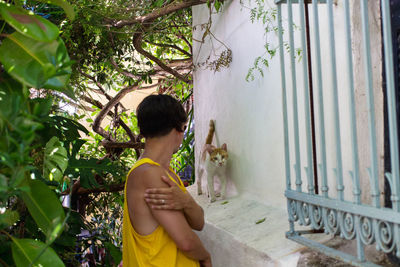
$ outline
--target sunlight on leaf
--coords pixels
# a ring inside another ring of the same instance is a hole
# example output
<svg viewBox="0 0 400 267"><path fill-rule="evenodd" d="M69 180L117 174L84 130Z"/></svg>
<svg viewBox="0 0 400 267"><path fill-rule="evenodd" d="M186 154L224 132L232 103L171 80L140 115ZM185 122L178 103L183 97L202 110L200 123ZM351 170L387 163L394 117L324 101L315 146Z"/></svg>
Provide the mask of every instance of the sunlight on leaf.
<svg viewBox="0 0 400 267"><path fill-rule="evenodd" d="M29 180L30 192L25 192L22 194L22 198L30 213L37 224L42 230L46 236L48 240L52 240L53 236L51 235L55 232L60 233L54 229L58 228L60 223L64 220L65 216L64 211L62 207L60 202L54 192L49 189L47 185L42 182L38 180Z"/></svg>
<svg viewBox="0 0 400 267"><path fill-rule="evenodd" d="M17 267L25 267L29 266L33 263L35 264L32 266L45 266L60 267L65 266L64 264L51 247L47 247L46 244L36 240L30 239L20 239L12 237L12 255L14 259L15 263Z"/></svg>
<svg viewBox="0 0 400 267"><path fill-rule="evenodd" d="M53 180L59 181L62 179L64 172L68 165L68 161L67 152L57 137L52 137L54 138L50 139L46 145L45 150L44 160L43 167L43 176L51 181Z"/></svg>
<svg viewBox="0 0 400 267"><path fill-rule="evenodd" d="M5 21L16 30L25 35L38 41L42 41L47 42L55 40L59 36L59 31L58 27L49 21L37 15L32 14L24 9L20 8L0 2L0 14Z"/></svg>

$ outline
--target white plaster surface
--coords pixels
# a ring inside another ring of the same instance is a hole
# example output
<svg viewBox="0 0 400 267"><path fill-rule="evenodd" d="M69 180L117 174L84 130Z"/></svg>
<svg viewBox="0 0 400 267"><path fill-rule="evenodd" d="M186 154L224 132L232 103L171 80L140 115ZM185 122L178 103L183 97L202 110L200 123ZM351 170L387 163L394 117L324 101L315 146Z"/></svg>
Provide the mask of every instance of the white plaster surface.
<svg viewBox="0 0 400 267"><path fill-rule="evenodd" d="M271 60L270 68L264 71L265 78L246 83L245 78L248 70L253 64L256 57L264 53L263 46L266 37L263 33L263 25L250 23L249 10L245 8L241 9L240 1L226 1L223 7L224 11L212 17L213 22L211 30L214 36L224 44L213 39L212 44L208 35L204 43L194 42L193 46L195 63L203 62L211 55L211 60L227 46L232 50L233 58L229 68L224 68L219 72L214 72L204 68L196 69L194 73L195 122L196 126L195 136L196 166L208 131L209 120L214 118L216 129L213 143L219 146L226 142L229 154L228 173L229 181L234 185L228 194L245 194L258 201L281 207L286 207L286 202L283 194L285 187L283 132L282 119L280 77L278 56ZM193 24L195 28L193 34L195 39L202 40L202 31L200 25L208 20L208 12L206 6L198 6L193 8Z"/></svg>
<svg viewBox="0 0 400 267"><path fill-rule="evenodd" d="M226 142L230 158L228 164L228 203L223 206L220 201L209 205L203 195L198 199L205 210L207 225L199 235L212 253L215 266L295 266L297 252L301 246L285 238L285 233L288 229L285 192L286 185L285 174L281 75L278 55L270 59L268 69L263 68L264 76L257 75L254 81L246 82L245 77L254 60L265 52L263 46L266 40L273 46L277 46L277 36L273 33L265 34L262 23L251 23L249 9L242 7L240 2L250 7L254 1L225 1L222 12L212 15L212 26L210 30L219 41L207 35L202 43L193 41L194 64L214 59L228 46L232 51L232 62L229 67L217 72L202 68L195 68L194 75L196 169L199 163L200 154L208 132L209 119L215 120L216 130L213 143L219 146ZM337 169L334 118L330 45L326 5L319 5L324 102L318 98L315 65L315 50L312 51L314 93L316 117L317 151L317 161L321 164L321 153L320 130L318 106L323 106L325 122L327 169L329 184L329 197L337 198L335 169ZM338 93L339 99L340 134L345 192L345 200L352 201L352 183L349 171L353 169L350 124L350 113L348 84L349 74L346 64L343 0L334 5L334 20ZM369 203L369 179L365 169L370 166L369 137L367 115L365 79L363 68L359 6L351 1L353 60L355 69L356 106L362 192L363 203ZM377 151L379 158L379 173L382 178L383 128L381 81L380 29L378 1L368 1L370 11L371 45L373 68L373 82L376 104ZM302 62L296 59L295 64L298 68L296 75L300 139L300 161L303 191L307 191L307 177L305 169L307 165L304 96L305 95L302 66ZM292 108L293 96L289 54L285 52L285 59L289 129L290 171L292 189L295 185L293 124L295 113ZM193 38L201 41L205 30L200 25L208 21L209 13L205 6L195 6L193 10ZM293 5L294 24L299 27L298 5ZM299 30L295 30L295 46L301 48ZM287 7L283 4L283 24L287 28ZM311 42L314 45L314 27L310 26ZM265 217L265 222L255 225L256 221ZM265 0L270 6L274 6L273 0ZM310 5L310 23L314 21ZM318 169L319 185L321 186L321 173ZM206 180L203 176L203 189L205 193ZM285 30L284 40L289 40Z"/></svg>
<svg viewBox="0 0 400 267"><path fill-rule="evenodd" d="M203 208L205 213L206 224L203 230L197 233L205 246L212 256L212 262L214 267L245 267L250 266L259 267L270 266L295 267L300 256L299 251L305 247L285 238L285 233L289 228L286 210L268 205L240 196L227 199L226 205L222 199L210 204L205 194L198 196L196 186L192 186L187 189ZM311 238L320 242L328 240L330 236L323 234L314 234ZM258 224L255 223L265 218L265 221Z"/></svg>
<svg viewBox="0 0 400 267"><path fill-rule="evenodd" d="M245 77L255 58L266 52L263 46L267 40L272 47L277 45L277 37L275 33L264 34L263 25L259 22L251 23L249 9L243 6L252 6L252 1L241 1L246 4L241 6L240 1L226 1L222 12L212 15L212 26L210 30L215 37L206 36L203 43L194 41L193 47L195 64L215 59L227 46L232 50L232 62L229 67L217 72L202 68L196 68L194 72L194 87L196 135L196 167L208 130L209 119L215 119L216 131L213 143L219 146L223 143L227 143L230 158L228 166L228 174L231 184L228 195L243 194L250 198L269 205L285 208L286 200L283 193L285 189L284 140L283 127L281 75L278 55L270 59L269 66L264 72L264 76L257 75L254 81L246 82ZM319 5L322 65L323 102L318 96L316 74L315 48L312 48L315 119L317 155L318 165L322 162L321 152L320 129L318 105L322 105L325 122L325 139L329 196L333 198L337 197L336 170L338 166L335 130L336 129L332 78L329 35L326 5ZM353 170L349 96L349 74L346 62L346 46L343 2L339 1L333 8L334 19L337 86L338 93L343 184L345 188L345 200L352 201L352 179L349 172ZM369 178L366 169L371 166L369 126L367 118L368 112L361 40L360 15L359 5L351 6L353 45L353 55L357 121L362 197L364 203L370 204ZM295 183L295 163L294 128L295 114L298 115L300 150L300 170L303 182L302 189L307 192L307 178L306 167L310 164L307 159L307 146L304 97L305 93L302 66L302 62L296 59L296 78L298 102L298 111L294 112L292 106L293 95L289 54L285 52L285 60L289 130L290 172L292 187ZM373 86L375 94L377 149L379 165L379 177L383 177L383 109L382 105L379 6L376 1L369 2L370 13L371 45L373 69ZM195 6L193 10L194 39L201 40L205 29L199 26L210 18L206 6ZM315 47L312 9L310 5L310 25L311 44ZM298 5L293 5L294 24L300 26L298 15ZM298 29L294 31L296 48L302 48ZM286 6L282 5L284 29L288 27ZM318 169L319 187L322 182L322 171ZM287 30L283 40L288 41ZM272 7L274 1L266 1Z"/></svg>

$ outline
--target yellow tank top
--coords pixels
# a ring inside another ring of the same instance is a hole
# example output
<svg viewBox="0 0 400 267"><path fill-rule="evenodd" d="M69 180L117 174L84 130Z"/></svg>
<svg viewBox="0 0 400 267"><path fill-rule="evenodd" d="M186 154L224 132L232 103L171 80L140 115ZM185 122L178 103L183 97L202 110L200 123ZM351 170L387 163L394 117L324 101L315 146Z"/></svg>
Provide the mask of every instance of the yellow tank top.
<svg viewBox="0 0 400 267"><path fill-rule="evenodd" d="M126 267L192 267L200 267L199 262L189 258L178 249L175 243L163 227L160 224L150 235L141 235L136 232L131 224L126 197L126 187L129 175L133 170L143 164L150 164L160 166L159 164L148 158L143 158L135 163L131 170L129 172L125 183L124 196L123 232L123 266ZM178 185L181 190L186 191L186 189L183 184L178 175L179 183L178 183L167 173L168 177Z"/></svg>

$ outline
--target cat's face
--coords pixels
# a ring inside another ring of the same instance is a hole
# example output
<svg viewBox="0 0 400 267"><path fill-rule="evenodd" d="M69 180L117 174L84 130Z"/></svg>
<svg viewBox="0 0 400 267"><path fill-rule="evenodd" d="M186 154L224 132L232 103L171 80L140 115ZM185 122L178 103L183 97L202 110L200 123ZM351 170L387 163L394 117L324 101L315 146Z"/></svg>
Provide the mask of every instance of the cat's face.
<svg viewBox="0 0 400 267"><path fill-rule="evenodd" d="M226 144L224 144L220 147L222 148L214 148L210 154L210 162L216 166L219 167L225 166L227 162L228 158L227 147L226 149Z"/></svg>

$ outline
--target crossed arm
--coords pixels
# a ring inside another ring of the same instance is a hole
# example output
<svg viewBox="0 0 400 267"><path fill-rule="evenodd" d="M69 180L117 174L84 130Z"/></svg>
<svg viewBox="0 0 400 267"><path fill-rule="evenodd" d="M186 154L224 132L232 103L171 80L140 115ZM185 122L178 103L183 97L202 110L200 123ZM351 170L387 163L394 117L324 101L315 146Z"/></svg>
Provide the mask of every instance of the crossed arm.
<svg viewBox="0 0 400 267"><path fill-rule="evenodd" d="M145 198L146 202L150 205L153 210L179 210L183 211L183 213L188 223L192 229L200 231L204 228L204 211L196 202L188 192L184 192L173 182L168 178L166 176L162 176L162 180L169 187L157 188L150 188L146 190Z"/></svg>
<svg viewBox="0 0 400 267"><path fill-rule="evenodd" d="M179 249L192 259L199 260L202 266L211 266L211 259L209 254L198 237L192 230L192 228L202 229L204 224L203 211L200 206L197 205L189 193L184 193L171 181L176 187L172 186L168 183L165 183L166 179L161 180L160 177L163 176L162 170L157 168L153 168L145 173L143 177L147 188L154 188L149 191L155 190L157 197L153 198L145 197L146 201L151 209L152 214L159 224L162 225L174 241ZM165 197L169 196L169 197L163 206L169 205L171 207L176 207L171 209L160 208L158 203L162 204L161 197ZM183 197L181 201L174 200L174 196L178 196ZM184 196L179 194L176 189L182 192ZM153 193L147 193L145 196L153 195ZM171 190L172 194L168 194Z"/></svg>

